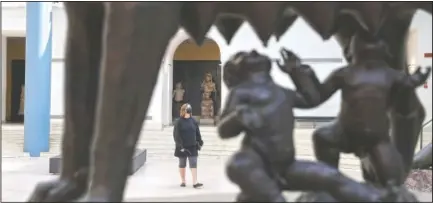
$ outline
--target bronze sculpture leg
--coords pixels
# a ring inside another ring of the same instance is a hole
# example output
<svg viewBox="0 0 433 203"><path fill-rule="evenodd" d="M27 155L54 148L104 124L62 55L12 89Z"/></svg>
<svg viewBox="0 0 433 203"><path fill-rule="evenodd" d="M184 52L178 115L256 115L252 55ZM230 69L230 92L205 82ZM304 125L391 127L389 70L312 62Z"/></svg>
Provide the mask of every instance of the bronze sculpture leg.
<svg viewBox="0 0 433 203"><path fill-rule="evenodd" d="M313 133L313 146L316 159L336 168L339 168L340 151L337 147L343 134L343 133L339 126L337 121L332 121L334 122L330 124L316 129Z"/></svg>
<svg viewBox="0 0 433 203"><path fill-rule="evenodd" d="M157 78L161 61L164 55L167 44L178 28L178 23L180 7L180 2L173 2L169 4L158 2L105 2L106 15L103 41L104 51L102 58L100 84L98 98L98 107L96 115L95 134L91 151L89 185L87 193L81 201L98 201L107 202L122 201L127 177L135 148L143 123Z"/></svg>
<svg viewBox="0 0 433 203"><path fill-rule="evenodd" d="M424 120L425 116L425 111L415 91L411 91L411 94L407 97L404 95L400 98L407 101L396 101L396 103L406 103L407 107L405 108L410 108L410 112L406 112L403 108L396 108L391 111L391 122L392 124L391 137L394 144L398 149L403 160L404 166L405 178L408 175L412 167L413 159L416 145L418 141L419 136L422 129L422 124Z"/></svg>
<svg viewBox="0 0 433 203"><path fill-rule="evenodd" d="M390 141L384 142L375 145L367 154L367 157L363 158L361 162L361 166L364 179L368 181L376 182L386 186L389 180L399 185L403 182L403 177L404 173L400 170L403 168L403 163L396 148L392 145ZM338 168L340 152L350 152L346 145L349 144L344 141L351 138L345 138L345 134L340 127L338 120L326 126L316 129L313 134L313 143L316 159L334 167ZM390 172L390 168L397 168Z"/></svg>
<svg viewBox="0 0 433 203"><path fill-rule="evenodd" d="M286 202L277 183L277 181L270 177L261 156L252 149L245 148L232 156L228 163L226 172L229 179L233 182L239 186L242 192L238 197L237 201L240 202L248 201L271 202Z"/></svg>
<svg viewBox="0 0 433 203"><path fill-rule="evenodd" d="M332 167L320 162L305 161L297 160L290 165L284 176L287 182L285 189L289 190L312 191L328 191L337 199L341 201L378 202L385 196L383 192L375 188L361 184L340 173L337 168Z"/></svg>
<svg viewBox="0 0 433 203"><path fill-rule="evenodd" d="M77 198L85 192L87 181L89 162L90 143L92 139L96 99L99 74L99 66L101 51L101 41L103 17L103 4L99 3L66 3L65 5L68 16L68 27L65 64L66 72L65 77L66 82L65 89L66 96L65 101L65 126L62 143L62 171L58 180L38 184L34 192L31 196L29 200L38 202L43 201L70 201Z"/></svg>
<svg viewBox="0 0 433 203"><path fill-rule="evenodd" d="M404 169L402 160L400 155L394 145L389 141L384 141L377 144L373 147L367 152L367 156L361 161L363 162L367 161L371 167L374 171L374 174L372 170L372 172L377 178L378 183L385 187L389 184L394 184L396 187L404 183Z"/></svg>

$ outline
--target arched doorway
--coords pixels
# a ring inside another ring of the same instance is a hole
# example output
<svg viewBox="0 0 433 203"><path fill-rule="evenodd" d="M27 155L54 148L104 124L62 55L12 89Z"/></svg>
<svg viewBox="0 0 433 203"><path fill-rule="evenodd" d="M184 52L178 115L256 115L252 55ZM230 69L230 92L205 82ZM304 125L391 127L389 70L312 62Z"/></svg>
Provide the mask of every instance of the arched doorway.
<svg viewBox="0 0 433 203"><path fill-rule="evenodd" d="M214 124L217 119L216 115L221 105L221 84L220 51L218 44L211 39L206 39L202 46L196 45L194 41L187 39L178 46L173 57L173 69L172 114L172 118L175 119L179 117L179 110L181 105L185 103L190 103L193 108L192 115L202 124Z"/></svg>

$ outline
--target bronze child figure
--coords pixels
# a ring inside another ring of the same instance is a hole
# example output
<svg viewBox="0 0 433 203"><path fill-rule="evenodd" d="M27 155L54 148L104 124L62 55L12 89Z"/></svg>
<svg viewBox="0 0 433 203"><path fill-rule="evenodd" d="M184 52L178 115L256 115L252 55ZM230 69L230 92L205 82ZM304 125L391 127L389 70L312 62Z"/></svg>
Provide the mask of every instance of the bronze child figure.
<svg viewBox="0 0 433 203"><path fill-rule="evenodd" d="M386 47L384 43L371 37L366 33L358 32L351 40L350 50L352 57L350 64L345 67L336 70L317 88L320 90L321 100L317 105L327 100L338 90L342 89L342 101L341 110L337 119L330 125L317 129L313 135L316 158L338 168L338 152L353 153L362 159L363 164L375 173L364 171L364 174L375 174L374 178L370 177L366 179L376 179L381 186L388 186L392 185L399 186L404 182L403 162L395 146L391 143L389 134L390 124L388 112L394 102L399 99L402 91L412 90L425 82L432 70L428 68L426 73L422 73L419 68L414 74L410 75L393 69L383 60L386 56Z"/></svg>
<svg viewBox="0 0 433 203"><path fill-rule="evenodd" d="M227 167L227 174L230 180L238 185L242 192L238 197L237 201L254 201L285 202L281 190L326 190L338 199L344 201L380 201L387 197L388 193L356 182L340 173L334 168L317 162L295 160L295 150L293 140L293 113L292 108L299 106L307 106L311 103L317 102L318 98L313 80L317 80L313 71L307 66L296 66L299 62L293 60L295 55L283 49L282 53L285 63L279 67L291 76L295 84L301 93L283 88L274 83L270 75L271 65L270 59L253 51L249 53L241 52L236 54L224 67L224 81L230 90L229 96L225 107L221 115L221 120L218 127L220 138L227 139L236 136L242 132L246 133L240 150L230 160Z"/></svg>

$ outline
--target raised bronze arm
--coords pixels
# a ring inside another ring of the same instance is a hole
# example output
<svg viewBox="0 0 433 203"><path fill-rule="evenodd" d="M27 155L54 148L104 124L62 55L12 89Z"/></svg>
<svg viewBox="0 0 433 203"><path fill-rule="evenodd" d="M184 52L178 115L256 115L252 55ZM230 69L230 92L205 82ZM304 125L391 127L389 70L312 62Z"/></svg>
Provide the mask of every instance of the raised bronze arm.
<svg viewBox="0 0 433 203"><path fill-rule="evenodd" d="M415 88L425 83L430 75L431 71L431 67L426 67L427 71L424 73L421 72L421 68L419 67L418 66L414 74L409 75L406 73L398 73L400 74L397 79L397 82L399 86L402 86L411 88Z"/></svg>
<svg viewBox="0 0 433 203"><path fill-rule="evenodd" d="M333 71L322 84L318 80L316 76L311 77L312 82L315 86L318 91L319 95L319 99L309 99L305 98L305 92L301 94L297 92L296 94L294 107L303 109L312 108L316 107L328 100L334 93L342 87L344 71L345 67ZM310 95L314 93L314 87L310 86L308 90ZM301 89L306 87L298 87Z"/></svg>

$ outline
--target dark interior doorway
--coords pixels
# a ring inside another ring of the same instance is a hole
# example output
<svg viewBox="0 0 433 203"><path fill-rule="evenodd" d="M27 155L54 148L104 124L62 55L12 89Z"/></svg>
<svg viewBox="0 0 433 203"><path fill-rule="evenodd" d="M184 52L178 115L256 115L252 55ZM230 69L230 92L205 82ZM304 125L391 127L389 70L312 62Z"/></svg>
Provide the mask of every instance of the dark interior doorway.
<svg viewBox="0 0 433 203"><path fill-rule="evenodd" d="M12 60L11 63L11 80L12 78L11 85L11 111L10 122L17 123L23 123L24 121L24 101L25 100L21 101L21 97L24 92L23 93L21 92L25 90L21 87L24 87L25 83L25 60ZM22 107L22 109L19 108Z"/></svg>
<svg viewBox="0 0 433 203"><path fill-rule="evenodd" d="M214 103L214 115L218 115L219 110L221 103L221 74L220 61L211 60L201 61L196 61L174 60L173 63L173 86L172 88L174 91L176 83L181 82L183 87L185 90L184 98L184 102L191 104L192 108L192 112L193 116L201 116L201 103L202 99L201 84L205 78L206 73L212 73L212 79L216 86L217 91L216 94L210 95ZM172 105L172 118L175 119L179 117L179 110L177 105Z"/></svg>

